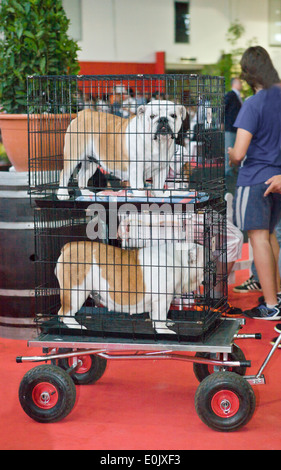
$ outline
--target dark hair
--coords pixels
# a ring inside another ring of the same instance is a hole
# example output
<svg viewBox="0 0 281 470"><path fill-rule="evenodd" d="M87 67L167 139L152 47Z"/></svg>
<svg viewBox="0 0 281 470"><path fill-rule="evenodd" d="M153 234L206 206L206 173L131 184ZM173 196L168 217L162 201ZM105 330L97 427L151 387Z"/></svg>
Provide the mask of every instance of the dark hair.
<svg viewBox="0 0 281 470"><path fill-rule="evenodd" d="M263 88L267 89L280 81L279 75L274 67L270 57L266 50L260 46L254 46L248 48L244 53L241 59L240 63L242 70L240 77L247 82L254 92L258 86L262 86Z"/></svg>

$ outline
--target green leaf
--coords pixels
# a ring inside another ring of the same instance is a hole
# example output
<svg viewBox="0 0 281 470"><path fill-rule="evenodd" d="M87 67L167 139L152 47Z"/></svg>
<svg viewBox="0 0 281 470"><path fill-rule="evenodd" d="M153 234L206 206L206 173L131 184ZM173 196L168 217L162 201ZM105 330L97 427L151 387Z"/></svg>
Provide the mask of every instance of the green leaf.
<svg viewBox="0 0 281 470"><path fill-rule="evenodd" d="M46 63L46 58L44 57L42 57L40 61L40 70L42 73L43 74L45 73Z"/></svg>
<svg viewBox="0 0 281 470"><path fill-rule="evenodd" d="M18 38L20 39L22 35L23 31L23 25L20 25L16 32Z"/></svg>
<svg viewBox="0 0 281 470"><path fill-rule="evenodd" d="M35 38L34 34L29 31L26 31L24 32L25 36L26 36L33 39Z"/></svg>
<svg viewBox="0 0 281 470"><path fill-rule="evenodd" d="M0 39L0 105L6 112L13 113L25 112L26 88L26 79L27 75L42 74L61 75L78 72L80 68L77 55L79 49L77 43L68 37L68 29L69 21L66 16L60 0L14 0L0 0L0 28L3 33L3 39Z"/></svg>

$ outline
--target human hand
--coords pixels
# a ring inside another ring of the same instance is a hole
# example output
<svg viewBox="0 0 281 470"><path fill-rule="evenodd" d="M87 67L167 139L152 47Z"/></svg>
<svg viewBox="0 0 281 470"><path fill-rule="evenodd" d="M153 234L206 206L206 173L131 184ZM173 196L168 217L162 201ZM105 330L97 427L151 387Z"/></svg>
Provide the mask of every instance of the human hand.
<svg viewBox="0 0 281 470"><path fill-rule="evenodd" d="M264 194L265 197L269 195L271 192L274 193L281 193L281 175L275 175L267 180L267 181L264 183L269 185Z"/></svg>
<svg viewBox="0 0 281 470"><path fill-rule="evenodd" d="M233 148L229 147L228 147L227 151L229 156L229 166L232 167L233 165L233 161L232 163L231 157L233 152Z"/></svg>

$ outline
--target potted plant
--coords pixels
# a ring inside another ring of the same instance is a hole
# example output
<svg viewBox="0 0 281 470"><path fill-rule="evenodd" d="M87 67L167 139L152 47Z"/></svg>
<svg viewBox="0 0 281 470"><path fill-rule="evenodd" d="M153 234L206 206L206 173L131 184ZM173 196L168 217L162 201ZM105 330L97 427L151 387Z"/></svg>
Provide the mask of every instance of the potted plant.
<svg viewBox="0 0 281 470"><path fill-rule="evenodd" d="M28 171L27 97L27 77L34 75L76 75L80 69L77 56L79 48L76 42L68 37L67 31L69 23L60 0L1 0L0 7L0 104L1 111L0 118L0 125L3 143L9 159L17 171ZM67 127L70 120L70 114L67 119L61 120L62 125ZM55 126L59 125L57 120Z"/></svg>

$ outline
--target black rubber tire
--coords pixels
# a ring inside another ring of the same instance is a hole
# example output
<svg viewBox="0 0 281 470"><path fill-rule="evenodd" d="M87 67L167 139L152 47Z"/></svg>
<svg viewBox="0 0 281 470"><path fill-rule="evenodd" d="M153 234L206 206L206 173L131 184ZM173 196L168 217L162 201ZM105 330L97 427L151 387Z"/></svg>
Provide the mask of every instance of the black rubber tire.
<svg viewBox="0 0 281 470"><path fill-rule="evenodd" d="M213 367L207 364L196 363L196 361L193 365L193 369L195 376L200 383L203 380L208 376L214 372ZM243 352L240 347L233 343L233 352L228 355L228 359L234 361L245 362L246 360L245 356ZM234 368L226 369L230 372L234 372L243 377L246 373L246 367L242 366ZM196 353L195 357L210 358L210 353L202 353L198 352L200 353Z"/></svg>
<svg viewBox="0 0 281 470"><path fill-rule="evenodd" d="M235 431L246 425L252 417L255 410L255 395L251 386L244 378L232 372L217 372L208 376L200 383L195 396L195 408L199 417L207 426L216 431L226 432Z"/></svg>
<svg viewBox="0 0 281 470"><path fill-rule="evenodd" d="M85 371L81 368L71 373L71 376L75 384L80 385L87 385L92 384L96 382L101 378L105 371L107 366L107 360L99 356L95 355L89 355L83 356L83 353L80 357L82 361L84 357L89 361L90 361L89 366L84 369ZM60 367L64 370L68 370L71 365L71 358L64 358L56 360L56 365ZM72 352L72 349L59 349L58 353ZM79 360L79 353L77 356Z"/></svg>
<svg viewBox="0 0 281 470"><path fill-rule="evenodd" d="M19 400L22 407L26 414L34 420L41 423L50 423L59 421L66 417L72 410L75 404L76 398L76 389L73 381L67 373L57 366L51 365L39 365L27 372L20 383L19 392Z"/></svg>

